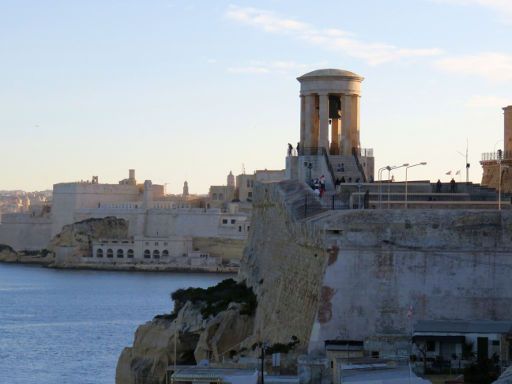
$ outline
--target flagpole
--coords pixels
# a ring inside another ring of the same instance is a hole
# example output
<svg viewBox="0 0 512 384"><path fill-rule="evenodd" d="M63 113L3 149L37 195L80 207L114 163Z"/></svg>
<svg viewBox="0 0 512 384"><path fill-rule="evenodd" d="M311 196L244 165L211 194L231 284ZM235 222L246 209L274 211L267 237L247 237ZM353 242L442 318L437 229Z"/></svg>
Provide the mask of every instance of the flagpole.
<svg viewBox="0 0 512 384"><path fill-rule="evenodd" d="M469 182L469 170L468 153L468 149L469 147L468 140L467 138L466 153L466 184L470 183Z"/></svg>

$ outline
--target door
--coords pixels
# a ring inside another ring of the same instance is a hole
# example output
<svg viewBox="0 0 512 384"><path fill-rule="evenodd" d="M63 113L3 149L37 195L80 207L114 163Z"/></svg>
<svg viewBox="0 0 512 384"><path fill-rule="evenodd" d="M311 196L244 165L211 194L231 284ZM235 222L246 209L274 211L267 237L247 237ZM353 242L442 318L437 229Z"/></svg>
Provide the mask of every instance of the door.
<svg viewBox="0 0 512 384"><path fill-rule="evenodd" d="M488 338L486 337L478 337L477 340L477 356L479 361L483 360L488 359Z"/></svg>

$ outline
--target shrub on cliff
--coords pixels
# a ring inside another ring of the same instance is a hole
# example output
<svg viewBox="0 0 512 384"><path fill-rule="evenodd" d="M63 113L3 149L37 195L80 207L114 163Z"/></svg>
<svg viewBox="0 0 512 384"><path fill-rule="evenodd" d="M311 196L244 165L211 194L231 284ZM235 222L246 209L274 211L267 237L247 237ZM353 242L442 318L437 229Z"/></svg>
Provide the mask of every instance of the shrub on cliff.
<svg viewBox="0 0 512 384"><path fill-rule="evenodd" d="M172 293L171 297L174 301L175 305L175 314L179 311L187 301L197 304L203 304L201 311L203 318L207 318L211 315L215 315L227 309L230 303L237 303L241 304L240 314L253 315L257 305L257 299L252 289L247 287L244 282L238 284L234 279L230 278L222 281L215 286L206 289L200 288L194 288L180 289Z"/></svg>

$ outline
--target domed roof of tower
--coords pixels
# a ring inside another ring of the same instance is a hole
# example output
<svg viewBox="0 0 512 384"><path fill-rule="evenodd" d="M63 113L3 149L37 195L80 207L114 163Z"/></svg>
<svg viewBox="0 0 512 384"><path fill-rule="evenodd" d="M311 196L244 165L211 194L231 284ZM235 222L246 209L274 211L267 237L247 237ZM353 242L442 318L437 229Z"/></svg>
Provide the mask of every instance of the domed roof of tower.
<svg viewBox="0 0 512 384"><path fill-rule="evenodd" d="M346 78L363 79L363 77L355 73L346 70L336 69L323 69L315 70L311 72L305 74L297 78L299 80L310 78L327 77L341 77Z"/></svg>

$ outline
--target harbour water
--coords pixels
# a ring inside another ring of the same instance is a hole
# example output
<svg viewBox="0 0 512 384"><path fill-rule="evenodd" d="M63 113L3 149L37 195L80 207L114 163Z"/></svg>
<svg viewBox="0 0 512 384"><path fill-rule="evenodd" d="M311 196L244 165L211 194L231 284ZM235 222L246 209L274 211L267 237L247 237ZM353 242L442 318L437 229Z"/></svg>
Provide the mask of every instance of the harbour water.
<svg viewBox="0 0 512 384"><path fill-rule="evenodd" d="M154 315L169 312L173 309L169 294L177 289L191 286L202 287L213 285L230 276L207 274L148 273L90 271L57 270L23 265L0 264L0 383L22 384L112 384L115 380L115 369L118 357L123 348L132 344L134 333L138 325L152 319Z"/></svg>

